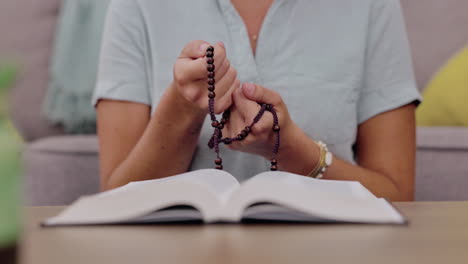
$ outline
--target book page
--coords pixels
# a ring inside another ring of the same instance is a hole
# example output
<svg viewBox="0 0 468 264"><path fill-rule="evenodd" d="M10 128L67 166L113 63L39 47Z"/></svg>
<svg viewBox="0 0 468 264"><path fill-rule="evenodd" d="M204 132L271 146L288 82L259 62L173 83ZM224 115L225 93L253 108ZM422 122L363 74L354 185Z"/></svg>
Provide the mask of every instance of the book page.
<svg viewBox="0 0 468 264"><path fill-rule="evenodd" d="M370 198L375 197L372 193L362 186L359 182L353 181L322 180L286 172L274 171L269 171L257 175L251 178L250 181L256 184L260 184L274 182L282 183L288 186L292 186L296 188L306 189L308 191L323 191L323 192L362 198Z"/></svg>
<svg viewBox="0 0 468 264"><path fill-rule="evenodd" d="M386 200L378 199L357 182L320 180L308 177L282 172L264 172L243 183L241 187L233 193L230 201L224 212L226 219L233 221L238 221L244 216L254 216L258 213L268 219L287 220L295 219L299 221L335 221L381 223L399 223L404 222L404 218L397 212L386 205ZM249 206L262 203L258 206Z"/></svg>
<svg viewBox="0 0 468 264"><path fill-rule="evenodd" d="M152 180L130 183L119 188L95 195L82 197L56 217L46 220L44 225L75 224L127 223L134 219L149 219L144 217L150 215L155 221L157 217L157 210L175 206L185 205L194 207L205 219L212 219L218 212L222 206L222 200L226 194L231 192L240 185L235 178L227 172L211 169L205 169L186 173L161 179ZM193 218L194 213L187 210L187 217ZM179 210L177 214L183 217L183 210Z"/></svg>
<svg viewBox="0 0 468 264"><path fill-rule="evenodd" d="M102 197L111 195L115 195L116 193L125 192L142 185L146 185L149 183L158 183L180 181L187 181L192 182L196 184L202 185L210 189L215 193L219 195L223 195L225 193L230 192L235 189L240 185L236 178L227 172L221 170L211 169L202 169L164 178L151 180L131 182L124 186L97 194L98 196Z"/></svg>

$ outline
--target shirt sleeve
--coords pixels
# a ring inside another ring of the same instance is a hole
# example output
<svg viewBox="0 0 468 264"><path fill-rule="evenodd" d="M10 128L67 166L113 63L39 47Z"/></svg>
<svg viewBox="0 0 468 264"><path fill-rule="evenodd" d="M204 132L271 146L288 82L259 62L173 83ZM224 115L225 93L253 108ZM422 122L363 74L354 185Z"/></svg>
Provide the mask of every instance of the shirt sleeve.
<svg viewBox="0 0 468 264"><path fill-rule="evenodd" d="M414 77L406 30L400 4L398 0L377 0L371 1L373 5L370 12L368 31L367 37L366 56L364 68L364 80L362 89L360 94L358 108L358 122L361 123L379 114L399 107L409 103L414 103L419 104L421 97L417 89Z"/></svg>
<svg viewBox="0 0 468 264"><path fill-rule="evenodd" d="M149 91L148 68L147 44L143 17L137 1L119 0L112 0L108 10L102 41L97 80L93 96L92 102L94 106L101 99L121 100L151 105L151 100Z"/></svg>

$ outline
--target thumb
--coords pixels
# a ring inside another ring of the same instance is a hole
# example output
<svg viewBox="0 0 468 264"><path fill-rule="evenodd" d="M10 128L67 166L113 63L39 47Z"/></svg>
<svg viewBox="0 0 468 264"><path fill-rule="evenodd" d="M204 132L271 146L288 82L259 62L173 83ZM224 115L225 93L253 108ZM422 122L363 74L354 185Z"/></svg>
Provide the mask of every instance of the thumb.
<svg viewBox="0 0 468 264"><path fill-rule="evenodd" d="M206 52L206 49L211 45L207 42L202 40L194 40L185 45L179 57L180 58L185 58L196 59L200 58L204 56Z"/></svg>
<svg viewBox="0 0 468 264"><path fill-rule="evenodd" d="M280 103L281 102L281 98L279 94L262 86L251 83L244 83L242 86L242 90L245 97L251 100L256 102L261 103L276 105Z"/></svg>
<svg viewBox="0 0 468 264"><path fill-rule="evenodd" d="M249 120L249 122L254 118L260 107L257 103L257 102L250 100L246 98L242 90L243 89L235 89L237 90L233 92L233 99L235 107L244 120Z"/></svg>

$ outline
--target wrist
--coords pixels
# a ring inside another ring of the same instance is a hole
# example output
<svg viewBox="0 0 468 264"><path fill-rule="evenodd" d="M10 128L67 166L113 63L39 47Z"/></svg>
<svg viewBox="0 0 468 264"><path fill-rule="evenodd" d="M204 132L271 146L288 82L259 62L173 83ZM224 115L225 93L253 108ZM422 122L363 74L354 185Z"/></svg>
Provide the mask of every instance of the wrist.
<svg viewBox="0 0 468 264"><path fill-rule="evenodd" d="M293 123L281 136L281 143L280 150L278 154L278 162L281 170L303 175L308 175L312 169L316 166L320 159L319 145L312 139L299 127Z"/></svg>
<svg viewBox="0 0 468 264"><path fill-rule="evenodd" d="M290 125L283 128L282 126L280 137L281 137L281 143L280 148L278 153L278 157L281 158L287 157L292 154L298 151L302 143L304 134L302 130L295 123L291 121Z"/></svg>
<svg viewBox="0 0 468 264"><path fill-rule="evenodd" d="M182 116L187 117L191 119L198 120L203 120L207 114L207 110L199 107L195 104L189 101L182 96L178 90L174 82L172 82L169 87L167 91L165 96L167 99L169 104L173 106L176 111Z"/></svg>

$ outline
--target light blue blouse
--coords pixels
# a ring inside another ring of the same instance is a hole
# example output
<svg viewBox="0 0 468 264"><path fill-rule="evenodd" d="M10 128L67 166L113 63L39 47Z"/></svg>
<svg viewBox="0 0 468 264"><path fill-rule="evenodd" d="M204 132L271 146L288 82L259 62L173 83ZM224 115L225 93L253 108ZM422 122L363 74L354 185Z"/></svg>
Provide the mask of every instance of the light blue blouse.
<svg viewBox="0 0 468 264"><path fill-rule="evenodd" d="M198 38L210 42L224 41L229 59L238 72L239 79L243 82L254 82L280 93L287 105L292 118L312 139L324 141L336 156L352 162L354 158L352 147L356 140L357 126L374 116L420 99L414 80L406 33L399 0L275 0L266 16L258 38L256 56L252 54L248 35L243 21L229 0L176 1L172 0L113 0L109 9L103 40L97 84L93 99L94 104L100 99L124 100L150 105L153 111L163 93L173 78L172 70L176 59L185 44ZM221 152L226 170L242 180L269 168L269 162L258 156L227 150L223 146ZM212 131L207 119L190 169L212 168L215 154L206 146Z"/></svg>

